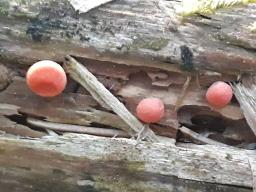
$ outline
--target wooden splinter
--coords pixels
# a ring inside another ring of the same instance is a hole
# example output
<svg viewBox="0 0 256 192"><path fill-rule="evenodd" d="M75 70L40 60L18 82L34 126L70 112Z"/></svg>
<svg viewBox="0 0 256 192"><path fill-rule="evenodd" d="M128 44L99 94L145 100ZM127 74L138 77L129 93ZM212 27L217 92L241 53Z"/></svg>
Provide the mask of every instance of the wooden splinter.
<svg viewBox="0 0 256 192"><path fill-rule="evenodd" d="M215 145L216 146L227 147L229 146L223 143L218 142L213 140L200 135L200 134L197 133L183 126L178 129L185 135L191 138L196 140L197 141L201 142L203 144Z"/></svg>
<svg viewBox="0 0 256 192"><path fill-rule="evenodd" d="M132 136L139 136L137 138L139 141L142 137L149 141L155 142L159 140L158 138L151 129L147 129L142 136L141 132L144 130L144 125L134 116L130 113L127 109L113 94L106 89L102 83L100 83L94 75L86 69L87 68L70 56L66 56L66 61L64 67L67 73L69 73L70 77L80 83L83 87L87 89L96 101L104 107L113 111L130 126L126 128L122 127L122 129Z"/></svg>
<svg viewBox="0 0 256 192"><path fill-rule="evenodd" d="M57 131L64 132L78 133L92 135L108 137L130 137L124 131L120 130L103 128L95 127L81 126L77 125L73 125L61 123L54 123L36 119L34 118L28 118L27 121L29 124L38 127L43 128L47 130Z"/></svg>

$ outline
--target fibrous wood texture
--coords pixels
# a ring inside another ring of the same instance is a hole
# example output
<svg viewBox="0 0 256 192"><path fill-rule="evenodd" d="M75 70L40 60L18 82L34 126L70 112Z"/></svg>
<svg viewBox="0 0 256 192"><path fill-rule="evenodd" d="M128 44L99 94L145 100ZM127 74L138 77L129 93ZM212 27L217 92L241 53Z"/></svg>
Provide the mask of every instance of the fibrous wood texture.
<svg viewBox="0 0 256 192"><path fill-rule="evenodd" d="M172 109L177 108L176 103L188 76L192 75L191 83L185 96L179 107L187 105L207 106L203 97L206 87L216 80L232 81L236 79L238 74L243 72L254 71L255 56L253 52L255 45L254 34L244 28L252 22L255 9L255 5L219 11L214 15L207 17L202 16L189 18L180 23L171 21L177 20L169 16L175 16L175 9L181 6L180 1L116 1L86 13L78 14L68 1L11 1L1 0L1 18L0 22L1 44L1 62L17 69L25 69L35 61L42 59L51 59L62 62L67 54L73 55L81 62L85 64L89 71L101 78L105 85L123 98L129 109L133 110L138 101L145 96L159 97L164 100L169 110L169 117L162 124L177 129L178 123ZM240 109L235 105L231 105L223 110L216 113L222 116L237 120L243 119ZM238 12L242 14L234 16Z"/></svg>
<svg viewBox="0 0 256 192"><path fill-rule="evenodd" d="M0 159L1 191L7 191L11 189L14 191L56 191L60 190L65 191L79 192L84 190L99 191L166 191L189 192L191 191L204 192L208 191L213 192L217 191L226 192L247 192L252 191L252 176L249 164L248 157L255 159L255 153L248 154L244 151L227 148L210 146L180 147L173 144L166 145L148 143L125 139L109 139L82 135L70 134L60 137L50 137L39 140L30 140L26 139L16 140L12 138L0 138Z"/></svg>
<svg viewBox="0 0 256 192"><path fill-rule="evenodd" d="M0 0L0 130L4 132L0 139L0 182L2 191L85 191L175 191L180 192L201 191L246 192L252 190L255 169L250 162L255 162L254 152L222 146L230 145L247 148L253 148L256 139L246 122L238 104L235 100L223 110L216 110L209 107L204 98L205 91L210 84L218 80L235 82L242 73L254 73L256 66L256 47L255 34L247 28L255 21L256 5L219 10L214 15L198 15L180 20L175 17L175 10L181 6L181 2L173 0L117 0L85 13L78 13L68 0L57 1L53 0ZM126 133L121 131L129 128L125 122L111 111L99 105L85 89L70 79L64 94L52 99L39 98L28 90L24 78L27 68L36 61L44 59L51 59L62 64L66 55L71 55L81 63L134 114L137 103L144 97L158 97L164 101L166 108L166 115L159 123L149 125L155 134L171 138L172 142L166 143L148 143L125 139L113 139L71 134L61 135L66 132L77 132L110 137L127 137ZM219 146L174 145L174 139L199 143L209 143ZM43 137L50 130L55 130L60 136ZM179 130L180 126L188 127Z"/></svg>
<svg viewBox="0 0 256 192"><path fill-rule="evenodd" d="M171 23L167 25L168 21L173 21L170 17L180 5L180 1L148 0L116 1L94 10L86 14L78 14L67 0L59 1L46 0L36 1L1 0L1 56L10 60L28 63L32 60L45 59L47 54L49 59L62 60L64 55L69 54L118 63L149 66L158 63L158 67L169 70L183 68L209 69L227 73L246 71L253 71L255 67L255 55L253 51L255 47L255 35L245 29L254 21L255 5L251 4L247 8L241 7L220 11L208 17L192 18L182 24ZM163 5L167 9L162 9ZM34 45L30 45L31 41Z"/></svg>

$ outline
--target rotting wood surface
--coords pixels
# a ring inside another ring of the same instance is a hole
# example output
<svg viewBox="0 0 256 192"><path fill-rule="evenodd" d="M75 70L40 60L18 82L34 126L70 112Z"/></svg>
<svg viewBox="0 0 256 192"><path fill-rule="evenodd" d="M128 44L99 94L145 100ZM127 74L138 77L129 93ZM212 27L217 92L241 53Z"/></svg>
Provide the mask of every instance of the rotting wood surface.
<svg viewBox="0 0 256 192"><path fill-rule="evenodd" d="M83 14L78 14L67 0L60 1L48 0L23 1L13 0L0 0L0 61L1 65L0 76L0 102L1 122L0 129L8 133L21 136L21 139L0 137L0 182L3 192L16 191L82 191L86 189L93 191L163 191L191 192L189 191L239 191L243 192L252 191L252 178L248 157L252 158L250 162L254 162L254 152L222 147L205 146L196 146L192 149L190 144L184 148L169 144L158 144L138 143L134 140L97 138L80 135L67 135L54 138L27 139L23 137L40 137L46 134L43 128L48 123L80 129L91 126L100 126L104 128L119 129L127 125L114 114L98 106L89 94L76 83L70 80L65 92L60 96L51 100L46 100L33 95L27 88L23 78L27 69L33 62L43 59L50 59L62 63L66 55L72 55L83 64L134 113L135 107L139 100L147 96L154 96L163 99L166 105L166 117L158 124L150 125L156 134L176 138L179 124L192 128L198 128L209 131L209 137L231 145L255 142L255 139L247 125L237 103L233 102L225 109L216 111L211 109L204 100L205 89L216 80L237 81L237 75L255 71L256 64L255 47L256 49L255 35L245 28L254 21L255 4L244 7L221 10L210 16L200 16L187 18L183 23L175 23L168 15L173 15L174 9L180 6L180 1L129 0L115 1ZM192 78L183 101L176 112L173 112L177 100L188 77ZM40 123L46 122L39 129L29 124L30 116ZM164 3L166 10L163 10L159 3Z"/></svg>
<svg viewBox="0 0 256 192"><path fill-rule="evenodd" d="M170 17L180 5L180 1L115 1L100 7L87 13L78 14L70 4L68 0L60 1L45 0L41 1L15 1L1 0L0 29L0 54L1 62L18 76L23 76L27 68L35 61L42 59L52 59L59 62L63 61L66 54L73 55L101 80L106 87L112 91L124 101L129 110L133 112L138 101L146 96L162 98L167 107L166 117L156 126L152 124L152 129L161 127L161 135L167 135L175 138L180 123L189 127L199 126L209 117L213 127L223 129L229 128L230 132L224 134L236 144L242 141L251 142L256 138L245 139L233 133L234 124L242 126L248 136L250 132L237 103L233 103L223 110L217 111L210 109L204 99L204 94L207 87L216 80L235 81L240 73L254 71L255 56L254 52L255 46L254 34L244 30L244 26L252 22L255 11L255 4L244 7L239 7L219 11L215 14L207 17L202 16L190 17L180 23L172 22L176 19ZM177 113L173 112L187 78L193 75L184 98L178 107ZM66 89L70 91L85 94L85 91L76 84ZM10 79L2 77L2 88L6 87ZM190 119L199 119L199 123ZM169 132L163 131L167 126Z"/></svg>
<svg viewBox="0 0 256 192"><path fill-rule="evenodd" d="M255 35L245 28L255 20L256 5L252 4L245 7L240 7L218 11L217 13L208 17L195 17L189 18L182 23L176 24L170 16L182 4L178 1L152 0L133 0L115 1L84 14L78 14L67 0L59 1L48 0L34 1L1 0L0 9L0 17L1 57L3 62L24 63L29 64L33 61L47 58L55 60L62 60L66 54L99 60L131 65L153 66L170 71L184 69L190 70L195 69L207 69L224 73L238 73L255 70L256 66L255 50L256 46ZM166 9L162 9L163 4Z"/></svg>
<svg viewBox="0 0 256 192"><path fill-rule="evenodd" d="M0 181L1 191L6 192L11 190L16 192L25 191L67 191L78 192L86 190L97 191L109 191L113 192L122 191L126 192L139 191L167 191L188 192L192 191L199 192L213 192L217 191L224 192L252 192L252 176L249 164L248 157L255 158L255 153L248 154L244 151L240 150L234 150L229 148L208 146L190 148L179 147L172 144L166 145L141 142L139 143L134 140L120 139L111 139L73 134L68 134L61 137L50 137L38 140L34 140L24 139L16 140L12 138L0 138L0 175L2 179Z"/></svg>
<svg viewBox="0 0 256 192"><path fill-rule="evenodd" d="M188 76L192 75L191 82L183 100L178 107L178 112L184 120L182 111L188 107L192 108L193 114L196 110L199 117L203 112L221 119L226 127L235 122L240 121L244 122L244 118L237 104L232 104L220 111L212 111L204 100L204 94L207 87L213 82L218 80L229 81L235 81L238 75L244 72L253 72L255 68L255 56L254 52L255 46L255 35L244 28L252 22L256 9L254 4L244 7L239 7L219 11L215 14L208 17L199 16L186 18L182 23L172 22L175 18L170 18L176 8L180 6L180 1L155 1L151 0L115 1L85 13L78 14L67 0L61 1L44 0L40 1L15 1L1 0L0 31L0 62L17 71L18 75L24 75L25 71L33 62L43 59L52 59L61 63L67 54L74 56L104 83L106 87L122 98L129 110L134 112L134 108L140 99L146 97L158 97L164 100L167 106L167 114L165 119L161 122L161 126L171 129L169 136L175 137L179 123L177 119L177 114L172 111L177 108L176 104ZM78 92L85 94L84 89L78 88ZM216 127L222 127L219 123ZM71 89L73 92L76 88Z"/></svg>

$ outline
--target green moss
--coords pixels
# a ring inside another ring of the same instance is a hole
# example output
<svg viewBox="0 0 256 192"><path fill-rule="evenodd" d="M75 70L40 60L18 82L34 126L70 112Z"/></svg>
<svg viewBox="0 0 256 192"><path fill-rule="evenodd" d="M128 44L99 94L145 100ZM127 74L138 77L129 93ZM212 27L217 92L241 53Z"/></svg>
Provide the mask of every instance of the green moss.
<svg viewBox="0 0 256 192"><path fill-rule="evenodd" d="M151 183L141 181L137 181L131 178L124 178L104 177L95 177L96 183L95 181L94 190L97 191L102 191L121 192L119 191L126 192L166 192L168 191L165 186L161 186L161 183L153 182L149 182Z"/></svg>
<svg viewBox="0 0 256 192"><path fill-rule="evenodd" d="M146 39L142 38L139 38L135 39L133 44L132 45L133 48L138 49L140 48L153 50L156 51L158 51L162 49L168 45L169 41L169 39L161 38L156 38Z"/></svg>
<svg viewBox="0 0 256 192"><path fill-rule="evenodd" d="M89 189L93 192L98 192L102 191L107 192L107 191L112 192L117 192L122 191L124 192L145 191L149 192L154 191L165 191L163 190L159 190L153 186L152 187L142 180L145 178L150 177L150 173L145 175L145 166L144 162L138 162L140 161L133 162L125 160L117 161L112 161L111 158L116 154L111 154L113 155L105 157L103 161L93 162L90 166L93 171L84 173L81 180L91 181L92 185L88 186L84 186L84 190ZM104 166L104 172L101 171ZM124 158L126 157L121 157Z"/></svg>
<svg viewBox="0 0 256 192"><path fill-rule="evenodd" d="M249 42L245 41L242 37L241 39L239 36L224 34L226 33L218 33L218 34L214 36L217 39L223 42L226 42L228 44L234 45L246 48L252 48Z"/></svg>
<svg viewBox="0 0 256 192"><path fill-rule="evenodd" d="M0 148L0 155L4 155L6 152L6 150L2 148Z"/></svg>
<svg viewBox="0 0 256 192"><path fill-rule="evenodd" d="M232 155L230 154L226 154L226 157L224 157L228 160L232 160Z"/></svg>
<svg viewBox="0 0 256 192"><path fill-rule="evenodd" d="M227 0L193 0L189 1L183 0L183 5L182 9L180 13L181 16L188 16L199 13L200 14L209 14L213 13L218 9L223 8L227 8L240 5L246 5L250 3L255 3L256 1L256 0L231 0L233 1Z"/></svg>
<svg viewBox="0 0 256 192"><path fill-rule="evenodd" d="M145 164L142 162L128 162L125 164L125 168L130 172L143 171L145 170Z"/></svg>
<svg viewBox="0 0 256 192"><path fill-rule="evenodd" d="M23 20L34 18L39 14L35 13L34 13L27 10L27 5L29 5L32 3L31 0L9 0L11 1L2 0L0 3L0 16L5 16L10 15L14 17L18 17L20 19L25 19ZM12 2L16 7L16 5L20 8L16 9L12 8ZM37 2L33 1L33 5L34 4ZM33 7L32 5L31 7Z"/></svg>
<svg viewBox="0 0 256 192"><path fill-rule="evenodd" d="M1 15L4 16L8 15L9 5L10 4L6 1L1 1L0 4L0 17Z"/></svg>
<svg viewBox="0 0 256 192"><path fill-rule="evenodd" d="M19 1L24 4L28 1L25 0L21 0Z"/></svg>
<svg viewBox="0 0 256 192"><path fill-rule="evenodd" d="M79 186L74 183L69 181L67 176L63 175L62 174L61 178L59 174L56 175L55 173L50 175L51 174L45 174L47 175L41 174L33 174L29 173L30 177L24 178L21 183L25 183L34 187L33 188L31 191L44 192L55 192L59 191L64 192L82 192L83 190L79 188Z"/></svg>
<svg viewBox="0 0 256 192"><path fill-rule="evenodd" d="M36 18L38 15L37 13L33 13L23 12L16 12L18 13L14 13L11 15L20 19L24 19L23 20Z"/></svg>

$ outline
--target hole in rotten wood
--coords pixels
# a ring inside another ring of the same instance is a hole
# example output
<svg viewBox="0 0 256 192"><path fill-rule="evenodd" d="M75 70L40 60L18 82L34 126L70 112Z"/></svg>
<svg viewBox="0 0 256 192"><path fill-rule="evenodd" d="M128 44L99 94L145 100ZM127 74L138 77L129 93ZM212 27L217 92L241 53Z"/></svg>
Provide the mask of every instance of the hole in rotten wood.
<svg viewBox="0 0 256 192"><path fill-rule="evenodd" d="M211 110L207 107L188 105L190 106L183 106L179 109L177 113L179 122L182 125L184 125L194 131L199 133L201 132L208 131L212 131L223 132L225 129L225 123L224 119L221 115L216 112Z"/></svg>
<svg viewBox="0 0 256 192"><path fill-rule="evenodd" d="M203 129L207 129L209 131L215 131L221 133L225 130L226 126L224 120L219 116L215 116L200 114L201 115L196 115L192 117L191 116L191 121L195 126L200 128Z"/></svg>
<svg viewBox="0 0 256 192"><path fill-rule="evenodd" d="M27 123L26 118L27 120L27 116L24 114L20 115L16 115L17 114L13 115L5 115L5 117L6 117L12 121L17 123L18 124L23 125L32 129L33 130L42 131L40 132L45 132L45 130L37 127L31 126L31 125Z"/></svg>
<svg viewBox="0 0 256 192"><path fill-rule="evenodd" d="M64 91L64 92L69 93L77 93L80 86L79 83L78 83L75 81L69 78L68 78L66 87Z"/></svg>
<svg viewBox="0 0 256 192"><path fill-rule="evenodd" d="M231 104L239 105L238 101L234 95L233 96L231 100Z"/></svg>
<svg viewBox="0 0 256 192"><path fill-rule="evenodd" d="M248 146L255 142L256 138L247 124L245 119L235 120L229 119L222 116L216 112L211 110L207 107L191 106L184 106L179 109L178 114L178 119L181 125L186 127L198 133L202 136L215 140L222 143L243 148L248 148ZM181 133L178 133L177 141L198 143L199 142L192 139Z"/></svg>
<svg viewBox="0 0 256 192"><path fill-rule="evenodd" d="M152 85L152 81L151 79L146 72L142 71L141 72L133 73L129 76L129 83L138 86L136 87L150 88Z"/></svg>
<svg viewBox="0 0 256 192"><path fill-rule="evenodd" d="M106 125L105 125L98 123L92 123L91 122L90 127L95 127L97 130L98 127L103 128L110 129L121 130L114 127Z"/></svg>
<svg viewBox="0 0 256 192"><path fill-rule="evenodd" d="M26 125L27 125L26 118L25 116L21 115L6 115L7 118L19 124Z"/></svg>

